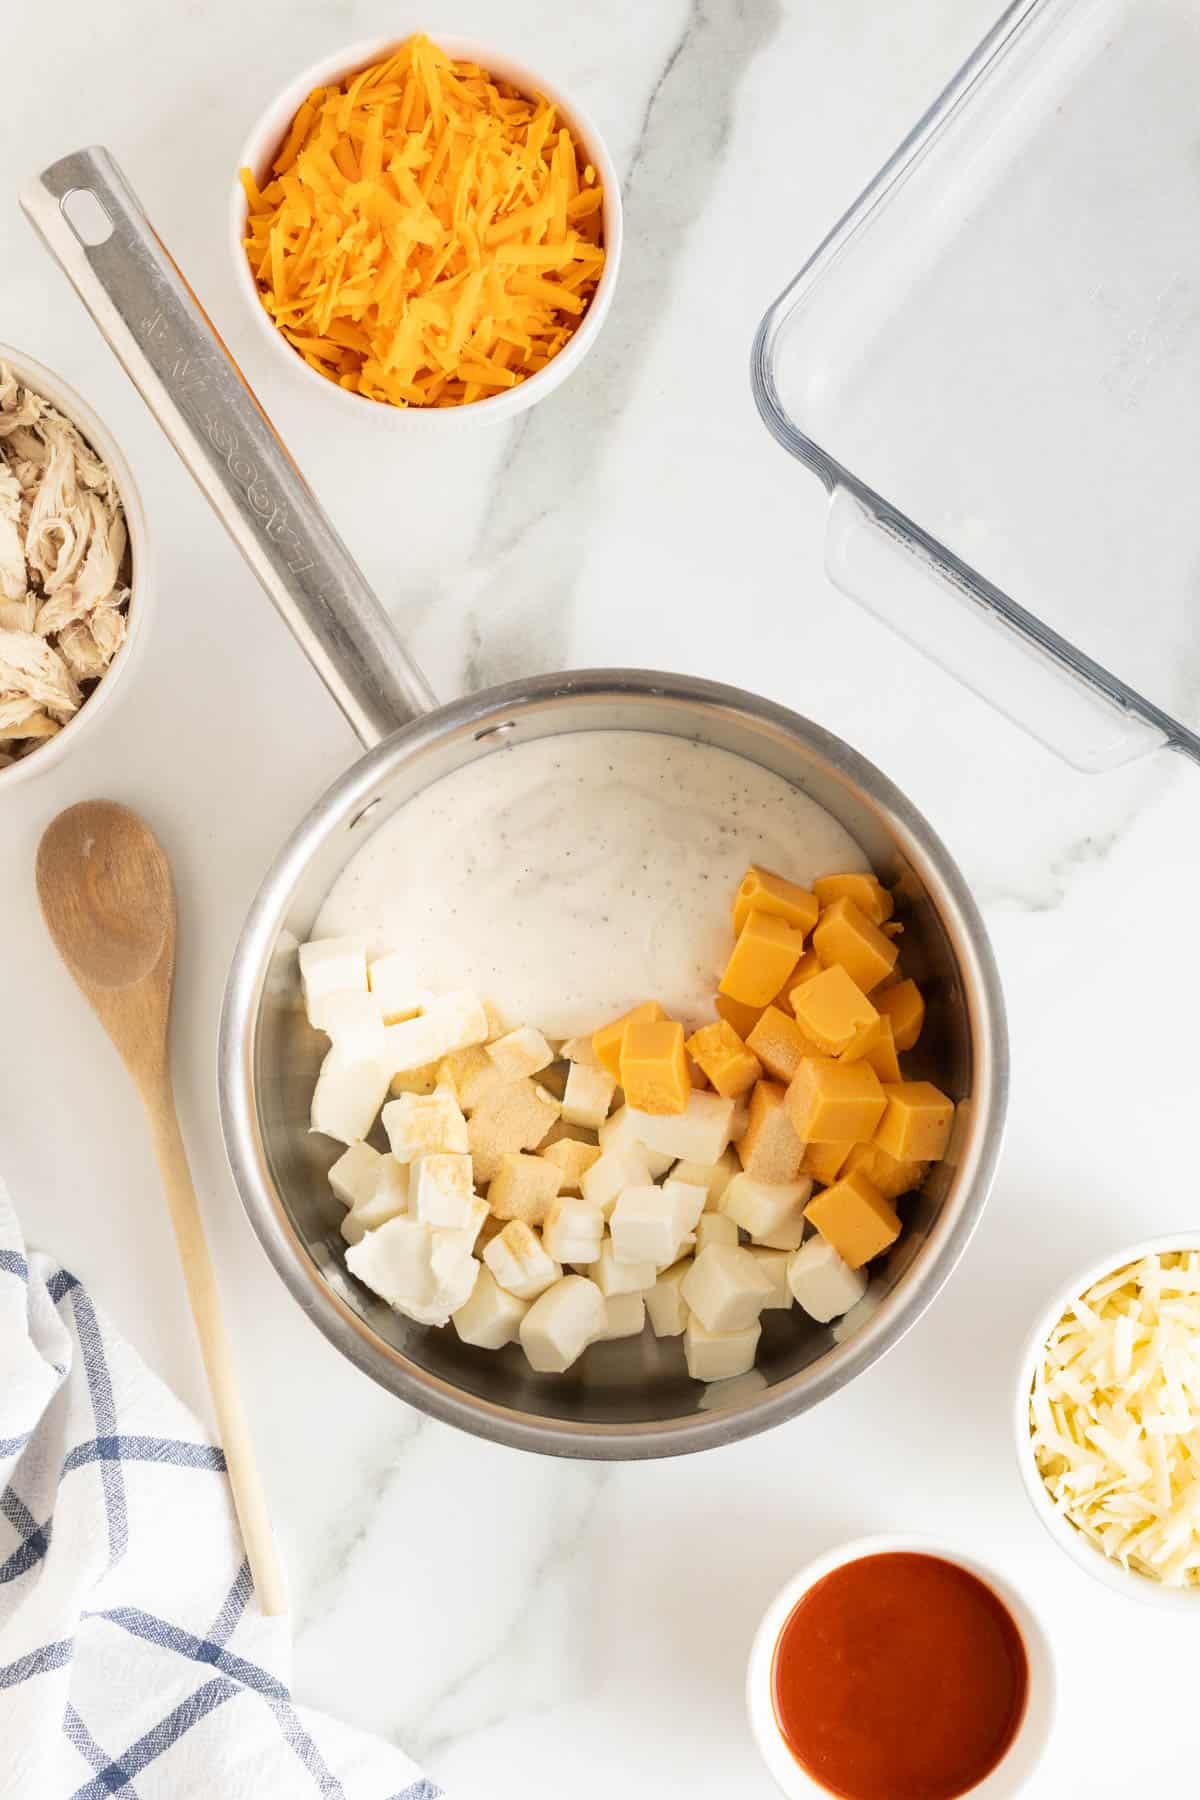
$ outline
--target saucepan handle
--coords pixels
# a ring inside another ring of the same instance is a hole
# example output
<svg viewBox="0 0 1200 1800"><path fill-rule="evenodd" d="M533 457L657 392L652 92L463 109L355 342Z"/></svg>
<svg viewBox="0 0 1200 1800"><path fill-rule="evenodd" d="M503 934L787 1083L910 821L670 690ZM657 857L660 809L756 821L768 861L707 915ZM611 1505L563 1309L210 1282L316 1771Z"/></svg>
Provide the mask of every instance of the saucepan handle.
<svg viewBox="0 0 1200 1800"><path fill-rule="evenodd" d="M111 154L100 147L73 152L44 171L22 196L22 208L69 278L97 325L365 746L370 746L436 704L433 694L402 646L383 607L294 463L188 284L162 244Z"/></svg>

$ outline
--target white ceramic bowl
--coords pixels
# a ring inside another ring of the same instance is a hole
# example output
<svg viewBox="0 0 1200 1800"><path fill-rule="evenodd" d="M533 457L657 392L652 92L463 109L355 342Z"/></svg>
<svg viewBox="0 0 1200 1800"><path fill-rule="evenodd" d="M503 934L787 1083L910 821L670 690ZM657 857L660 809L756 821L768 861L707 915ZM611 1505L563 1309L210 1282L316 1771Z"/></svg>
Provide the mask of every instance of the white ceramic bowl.
<svg viewBox="0 0 1200 1800"><path fill-rule="evenodd" d="M1200 1620L1200 1588L1173 1589L1119 1565L1096 1547L1056 1509L1036 1464L1029 1424L1029 1402L1037 1366L1051 1332L1071 1302L1104 1277L1147 1256L1168 1252L1200 1249L1200 1231L1178 1233L1136 1243L1085 1270L1063 1289L1037 1320L1021 1360L1014 1405L1014 1428L1018 1466L1032 1506L1055 1543L1086 1573L1128 1598L1180 1613L1190 1609L1193 1617Z"/></svg>
<svg viewBox="0 0 1200 1800"><path fill-rule="evenodd" d="M132 575L126 639L109 668L72 719L58 733L0 771L0 797L19 782L45 773L83 742L101 720L110 717L114 699L121 690L144 646L152 586L147 551L146 521L141 499L126 459L107 428L75 390L44 366L16 349L0 343L0 361L9 365L20 381L45 398L76 425L111 471L125 514L129 536Z"/></svg>
<svg viewBox="0 0 1200 1800"><path fill-rule="evenodd" d="M920 1536L881 1534L852 1541L807 1564L787 1582L766 1611L753 1642L747 1670L747 1703L751 1730L769 1771L787 1800L830 1800L829 1790L809 1776L792 1755L778 1726L772 1696L772 1670L776 1645L791 1613L804 1594L831 1571L874 1554L912 1553L937 1557L962 1567L990 1587L1009 1610L1019 1628L1027 1656L1029 1680L1027 1704L1018 1732L1002 1761L970 1793L970 1800L1011 1800L1027 1791L1048 1743L1056 1709L1056 1682L1053 1656L1042 1627L1019 1591L959 1547Z"/></svg>
<svg viewBox="0 0 1200 1800"><path fill-rule="evenodd" d="M369 413L442 424L468 418L477 423L504 423L553 391L576 369L598 336L615 290L622 248L622 207L618 173L602 137L588 115L553 82L507 55L469 40L437 36L437 42L453 59L473 62L528 94L539 92L559 108L602 182L605 266L582 322L563 348L547 366L512 389L468 404L444 408L398 407L371 400L336 385L310 367L281 334L264 309L243 246L248 206L237 172L247 166L260 184L301 103L314 87L333 84L395 51L408 34L363 41L318 61L295 78L268 106L246 140L234 172L229 215L229 242L237 287L247 301L261 338L311 387L360 422Z"/></svg>

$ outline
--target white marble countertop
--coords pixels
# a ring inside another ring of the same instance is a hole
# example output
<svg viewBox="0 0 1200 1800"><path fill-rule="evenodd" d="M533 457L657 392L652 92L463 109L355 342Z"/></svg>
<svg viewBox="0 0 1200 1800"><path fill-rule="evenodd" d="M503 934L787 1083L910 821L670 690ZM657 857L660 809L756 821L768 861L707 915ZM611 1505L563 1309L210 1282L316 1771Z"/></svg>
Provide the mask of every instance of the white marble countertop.
<svg viewBox="0 0 1200 1800"><path fill-rule="evenodd" d="M602 7L466 0L417 16L371 0L262 0L255 6L62 3L16 9L5 25L5 103L0 118L0 332L83 390L127 448L150 515L160 607L138 679L87 753L5 796L0 812L1 1163L32 1241L52 1247L89 1283L125 1332L202 1414L209 1409L137 1103L44 937L32 889L32 853L48 818L78 797L109 794L144 811L167 843L181 888L182 940L176 1039L181 1104L294 1594L299 1695L403 1742L458 1797L553 1796L650 1795L769 1795L741 1710L743 1656L763 1604L795 1565L847 1536L875 1529L928 1530L972 1549L1026 1587L1061 1659L1059 1729L1037 1791L1075 1796L1183 1791L1199 1747L1192 1633L1087 1581L1046 1540L1021 1494L1008 1434L1015 1357L1037 1307L1074 1268L1147 1233L1195 1224L1195 1008L1187 992L1198 773L1164 754L1112 775L1076 776L837 595L822 576L823 495L758 424L747 389L747 347L760 312L990 22L999 0L667 0ZM255 883L295 820L355 753L349 733L14 204L23 175L91 140L113 148L443 697L532 669L620 662L714 674L768 694L840 733L906 788L958 856L991 927L1010 1006L1014 1077L1008 1141L985 1222L948 1288L902 1346L832 1402L765 1437L694 1459L625 1468L562 1464L500 1450L423 1419L366 1382L307 1325L258 1251L227 1173L215 1114L214 1039L224 971ZM303 393L268 369L233 288L223 237L227 173L255 108L303 64L342 42L413 24L494 40L559 74L601 122L626 179L628 257L613 315L587 369L521 426L413 446L400 418L337 434L317 428Z"/></svg>

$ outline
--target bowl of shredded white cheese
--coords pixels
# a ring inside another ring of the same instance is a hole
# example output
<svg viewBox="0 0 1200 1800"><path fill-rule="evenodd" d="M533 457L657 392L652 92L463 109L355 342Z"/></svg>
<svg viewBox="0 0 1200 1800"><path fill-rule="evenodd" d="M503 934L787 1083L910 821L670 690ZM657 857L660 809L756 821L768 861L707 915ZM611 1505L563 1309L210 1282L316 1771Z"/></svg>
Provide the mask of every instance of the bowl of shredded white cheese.
<svg viewBox="0 0 1200 1800"><path fill-rule="evenodd" d="M142 505L128 465L108 430L76 392L42 365L0 343L0 789L48 769L98 721L142 640L149 590Z"/></svg>
<svg viewBox="0 0 1200 1800"><path fill-rule="evenodd" d="M1173 1608L1193 1607L1200 1618L1200 1231L1141 1242L1086 1271L1068 1286L1038 1320L1022 1361L1014 1411L1018 1462L1031 1503L1053 1538L1084 1571L1131 1598Z"/></svg>

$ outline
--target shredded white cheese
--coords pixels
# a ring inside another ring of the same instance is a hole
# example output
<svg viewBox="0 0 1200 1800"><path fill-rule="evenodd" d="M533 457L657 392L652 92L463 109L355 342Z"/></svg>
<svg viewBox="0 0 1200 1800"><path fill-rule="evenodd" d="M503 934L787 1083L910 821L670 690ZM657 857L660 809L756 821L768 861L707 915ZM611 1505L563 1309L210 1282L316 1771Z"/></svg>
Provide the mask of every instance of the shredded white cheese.
<svg viewBox="0 0 1200 1800"><path fill-rule="evenodd" d="M1030 1428L1037 1465L1056 1508L1105 1554L1134 1571L1171 1586L1200 1585L1200 1251L1153 1256L1104 1278L1071 1304L1050 1335L1030 1396Z"/></svg>

